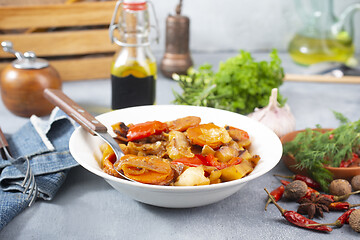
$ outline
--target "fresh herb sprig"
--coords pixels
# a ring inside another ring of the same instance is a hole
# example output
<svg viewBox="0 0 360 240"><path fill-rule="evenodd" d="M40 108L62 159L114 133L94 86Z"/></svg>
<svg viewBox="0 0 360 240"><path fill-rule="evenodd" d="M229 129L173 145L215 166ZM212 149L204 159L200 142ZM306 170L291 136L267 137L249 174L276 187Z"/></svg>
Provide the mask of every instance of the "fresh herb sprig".
<svg viewBox="0 0 360 240"><path fill-rule="evenodd" d="M183 94L182 95L174 91L173 92L175 99L174 103L180 104L200 106L208 106L210 101L209 96L213 90L216 86L213 79L214 77L214 73L210 64L205 64L200 66L198 70L191 68L188 71L188 75L173 75L174 80L178 81L179 85L183 90Z"/></svg>
<svg viewBox="0 0 360 240"><path fill-rule="evenodd" d="M330 131L325 131L320 128L317 130L307 129L296 136L293 141L288 142L284 144L284 154L289 154L294 156L296 163L295 167L302 169L307 169L308 174L316 181L320 184L324 191L327 191L329 182L333 179L333 177L330 171L324 168L324 165L335 167L339 167L342 161L351 159L353 153L359 153L360 149L360 120L351 122L339 112L334 112L335 117L340 121L341 125L337 128Z"/></svg>
<svg viewBox="0 0 360 240"><path fill-rule="evenodd" d="M212 66L208 64L204 64L197 69L190 68L187 75L175 75L174 79L178 81L180 86L183 90L182 94L173 91L175 97L174 104L180 104L202 106L217 108L245 114L253 112L256 107L260 108L266 106L273 88L278 88L283 82L284 72L281 66L281 61L275 49L270 53L270 62L264 61L256 62L248 51L242 51L237 55L220 64L219 69L216 73L212 70ZM283 103L285 102L280 93L278 96L278 102Z"/></svg>

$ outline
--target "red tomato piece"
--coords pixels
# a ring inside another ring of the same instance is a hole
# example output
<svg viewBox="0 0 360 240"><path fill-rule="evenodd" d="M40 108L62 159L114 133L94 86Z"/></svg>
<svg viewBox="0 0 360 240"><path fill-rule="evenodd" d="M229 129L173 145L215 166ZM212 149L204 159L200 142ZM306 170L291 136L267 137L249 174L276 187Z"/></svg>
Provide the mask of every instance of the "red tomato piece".
<svg viewBox="0 0 360 240"><path fill-rule="evenodd" d="M239 164L242 162L242 158L238 157L233 157L230 161L226 162L220 162L211 154L210 154L205 157L201 155L195 155L195 157L191 158L185 158L187 157L177 159L172 161L172 163L181 163L187 166L192 167L196 167L202 165L215 167L220 170L231 166Z"/></svg>
<svg viewBox="0 0 360 240"><path fill-rule="evenodd" d="M195 155L195 156L191 158L187 158L187 157L177 159L172 161L172 163L181 163L187 166L192 167L196 167L202 165L208 165L205 158L201 155Z"/></svg>
<svg viewBox="0 0 360 240"><path fill-rule="evenodd" d="M159 134L165 131L167 131L167 125L168 124L157 121L150 121L146 122L133 125L129 128L127 135L127 139L130 141L138 140L143 138L150 137L148 136Z"/></svg>

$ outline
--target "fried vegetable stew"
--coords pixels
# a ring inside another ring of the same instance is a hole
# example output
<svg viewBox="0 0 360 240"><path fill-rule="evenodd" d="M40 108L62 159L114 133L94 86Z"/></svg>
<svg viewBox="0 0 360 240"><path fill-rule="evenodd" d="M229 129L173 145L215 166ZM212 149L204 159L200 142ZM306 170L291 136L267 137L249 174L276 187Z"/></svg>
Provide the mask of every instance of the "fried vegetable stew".
<svg viewBox="0 0 360 240"><path fill-rule="evenodd" d="M208 185L239 179L252 172L260 159L259 155L251 155L248 150L251 143L249 135L246 131L230 126L220 127L212 123L201 124L201 118L194 116L190 116L167 122L152 121L136 124L125 124L121 122L112 125L113 130L116 135L116 139L125 155L118 162L110 146L105 144L100 147L103 155L101 163L103 171L116 177L120 177L120 171L129 178L142 183L157 185L187 186Z"/></svg>

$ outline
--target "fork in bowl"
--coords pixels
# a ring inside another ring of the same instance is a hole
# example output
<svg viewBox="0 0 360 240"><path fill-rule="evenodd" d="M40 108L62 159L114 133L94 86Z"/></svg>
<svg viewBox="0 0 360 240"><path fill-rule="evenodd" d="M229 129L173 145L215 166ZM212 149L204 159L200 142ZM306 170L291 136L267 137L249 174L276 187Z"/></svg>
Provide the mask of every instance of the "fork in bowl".
<svg viewBox="0 0 360 240"><path fill-rule="evenodd" d="M16 167L19 171L23 172L24 169L21 168L19 164L20 164L25 161L26 161L27 165L27 167L24 179L21 185L24 189L23 192L24 194L28 192L28 195L27 200L31 199L28 205L30 207L35 201L38 195L38 189L33 172L31 170L29 159L26 157L21 157L17 159L13 158L10 153L8 143L0 127L0 148L1 156L5 159L10 161L12 165Z"/></svg>

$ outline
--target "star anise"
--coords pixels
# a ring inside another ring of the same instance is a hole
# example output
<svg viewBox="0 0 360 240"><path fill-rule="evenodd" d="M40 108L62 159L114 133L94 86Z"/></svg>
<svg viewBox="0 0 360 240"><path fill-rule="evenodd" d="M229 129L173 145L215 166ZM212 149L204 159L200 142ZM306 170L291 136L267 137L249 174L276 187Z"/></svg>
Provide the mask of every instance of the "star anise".
<svg viewBox="0 0 360 240"><path fill-rule="evenodd" d="M318 216L323 217L323 212L329 212L329 208L328 207L333 201L333 200L321 194L318 194L312 193L310 197L311 198L304 198L299 200L300 205L297 211L298 213L303 214L307 214L310 219L314 218L314 216Z"/></svg>

